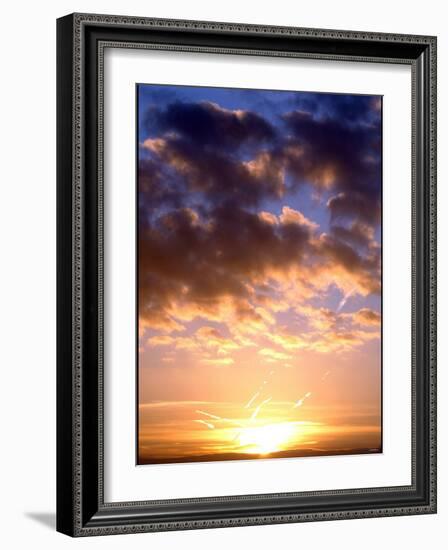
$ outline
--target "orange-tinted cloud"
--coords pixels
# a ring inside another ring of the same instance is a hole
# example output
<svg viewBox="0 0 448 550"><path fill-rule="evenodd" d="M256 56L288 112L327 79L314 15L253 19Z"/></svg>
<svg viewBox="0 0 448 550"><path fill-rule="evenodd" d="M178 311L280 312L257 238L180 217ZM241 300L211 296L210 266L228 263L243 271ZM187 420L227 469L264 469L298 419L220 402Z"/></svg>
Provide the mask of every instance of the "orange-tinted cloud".
<svg viewBox="0 0 448 550"><path fill-rule="evenodd" d="M222 367L232 365L235 361L231 358L228 357L224 358L205 358L201 359L201 362L207 365L218 367Z"/></svg>
<svg viewBox="0 0 448 550"><path fill-rule="evenodd" d="M374 326L379 326L381 322L381 315L377 312L368 308L362 308L353 315L354 321L358 323L363 325Z"/></svg>
<svg viewBox="0 0 448 550"><path fill-rule="evenodd" d="M292 358L291 355L268 348L264 348L258 351L259 354L270 359L277 360L288 360Z"/></svg>

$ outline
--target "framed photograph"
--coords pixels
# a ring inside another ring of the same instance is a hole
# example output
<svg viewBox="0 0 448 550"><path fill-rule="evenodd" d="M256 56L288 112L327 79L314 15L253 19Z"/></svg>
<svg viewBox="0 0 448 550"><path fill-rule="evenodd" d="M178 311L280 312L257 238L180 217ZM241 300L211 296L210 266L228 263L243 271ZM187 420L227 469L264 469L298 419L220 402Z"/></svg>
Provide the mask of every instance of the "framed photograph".
<svg viewBox="0 0 448 550"><path fill-rule="evenodd" d="M83 14L73 14L57 20L58 120L58 359L57 530L72 536L80 536L434 513L436 505L436 37Z"/></svg>

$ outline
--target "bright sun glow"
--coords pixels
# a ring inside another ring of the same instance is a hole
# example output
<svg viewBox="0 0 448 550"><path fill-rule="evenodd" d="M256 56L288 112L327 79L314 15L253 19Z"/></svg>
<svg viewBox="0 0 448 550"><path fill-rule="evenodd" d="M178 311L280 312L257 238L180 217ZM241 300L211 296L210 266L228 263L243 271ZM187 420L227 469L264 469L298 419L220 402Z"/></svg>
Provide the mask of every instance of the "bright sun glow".
<svg viewBox="0 0 448 550"><path fill-rule="evenodd" d="M284 449L296 434L297 426L295 423L277 423L254 427L249 427L242 429L239 435L239 445L243 448L245 452L264 455Z"/></svg>

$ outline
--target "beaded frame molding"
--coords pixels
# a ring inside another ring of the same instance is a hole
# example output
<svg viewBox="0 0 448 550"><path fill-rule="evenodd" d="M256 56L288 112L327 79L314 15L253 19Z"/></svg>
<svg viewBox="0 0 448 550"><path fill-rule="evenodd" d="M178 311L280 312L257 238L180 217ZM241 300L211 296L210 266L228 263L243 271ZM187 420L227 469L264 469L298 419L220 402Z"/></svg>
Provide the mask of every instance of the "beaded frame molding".
<svg viewBox="0 0 448 550"><path fill-rule="evenodd" d="M87 14L73 14L57 20L57 267L58 317L57 356L57 530L71 536L83 536L343 519L436 513L436 37L284 27ZM412 485L375 488L150 501L109 503L104 501L103 478L103 65L104 49L109 47L305 58L348 61L407 64L412 70L412 264Z"/></svg>

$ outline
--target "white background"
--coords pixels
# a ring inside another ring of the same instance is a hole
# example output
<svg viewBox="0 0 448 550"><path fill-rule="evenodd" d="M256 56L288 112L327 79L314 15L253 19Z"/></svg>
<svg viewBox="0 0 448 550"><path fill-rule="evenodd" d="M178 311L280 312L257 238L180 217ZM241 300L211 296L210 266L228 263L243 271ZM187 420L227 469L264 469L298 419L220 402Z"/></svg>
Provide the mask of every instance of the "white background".
<svg viewBox="0 0 448 550"><path fill-rule="evenodd" d="M257 57L251 56L197 54L128 49L107 49L105 55L105 143L105 361L105 501L132 501L263 493L293 492L411 484L411 373L410 369L411 343L411 210L411 119L411 70L409 65L391 65ZM383 327L383 453L347 456L311 457L299 459L267 460L135 466L135 370L128 367L135 362L135 185L122 185L135 179L135 86L137 82L155 82L266 89L274 84L276 89L319 90L383 95L383 170L385 183L383 197L383 262L384 266Z"/></svg>
<svg viewBox="0 0 448 550"><path fill-rule="evenodd" d="M448 216L441 214L448 205L448 163L444 154L448 147L447 122L448 72L446 68L448 45L443 4L434 0L396 3L380 0L367 4L347 0L293 3L289 0L246 2L231 0L224 2L163 0L164 2L97 0L60 1L54 4L25 2L8 3L3 9L1 41L2 62L1 111L2 158L1 169L2 199L0 203L1 272L1 366L3 376L0 401L2 446L0 470L2 545L7 548L65 548L72 545L93 548L177 548L271 548L280 544L348 549L390 547L398 541L406 549L441 548L448 518L447 422L448 400L441 398L448 389L446 330L448 326L448 291L445 282L448 277L447 244ZM54 532L55 484L55 18L74 11L229 21L439 35L439 251L439 403L439 514L435 516L408 517L169 533L73 540Z"/></svg>

